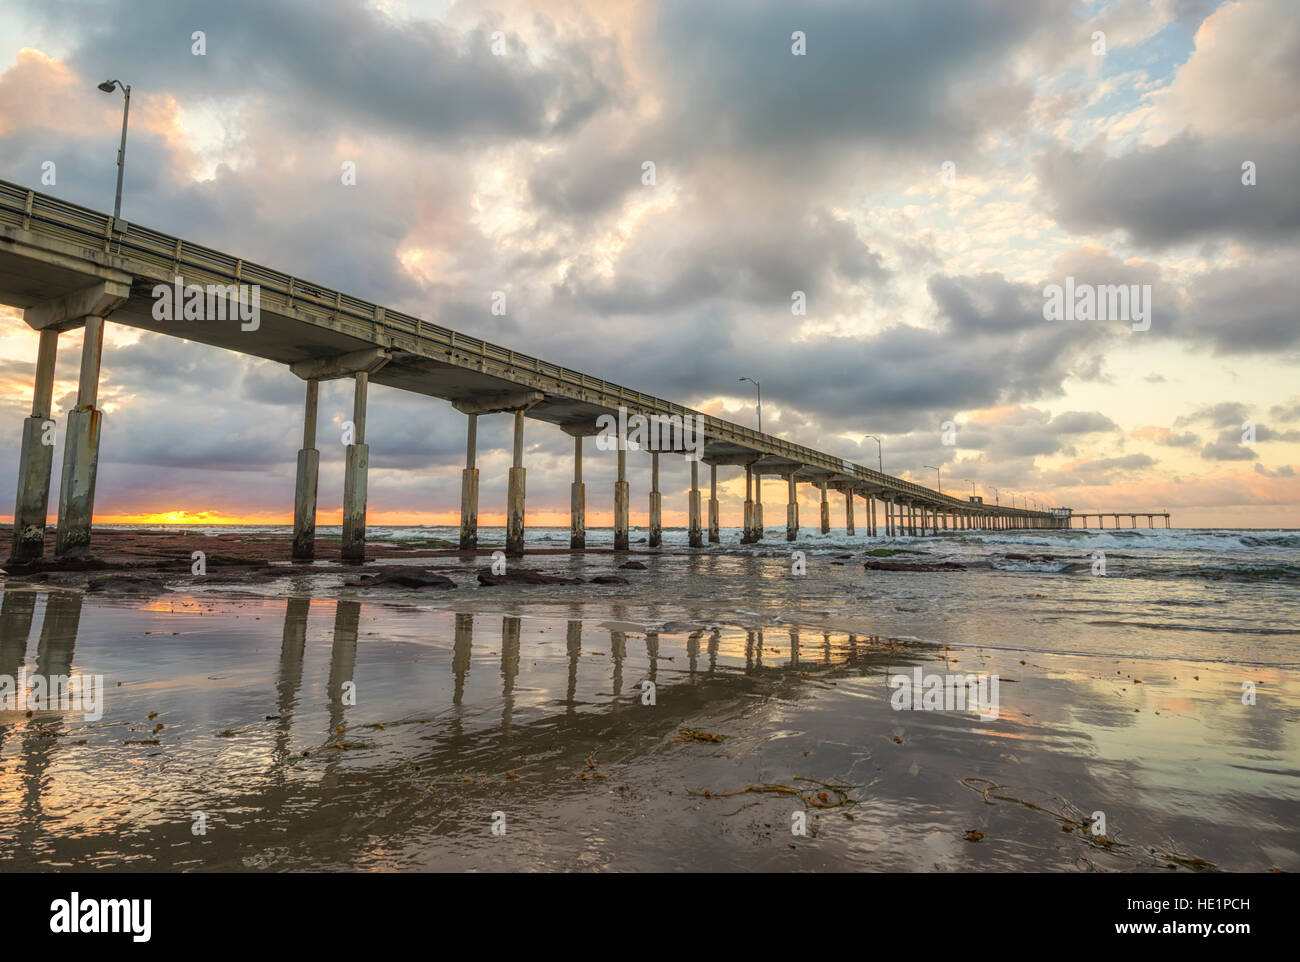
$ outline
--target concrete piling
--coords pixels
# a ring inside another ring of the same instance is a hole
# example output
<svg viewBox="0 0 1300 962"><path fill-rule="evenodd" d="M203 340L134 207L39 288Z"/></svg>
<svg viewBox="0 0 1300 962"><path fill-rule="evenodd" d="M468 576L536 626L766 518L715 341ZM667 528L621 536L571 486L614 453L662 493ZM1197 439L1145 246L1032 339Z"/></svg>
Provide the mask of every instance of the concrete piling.
<svg viewBox="0 0 1300 962"><path fill-rule="evenodd" d="M514 419L513 463L509 471L508 482L506 552L507 556L520 557L524 554L525 525L525 489L526 473L523 463L524 410L514 410Z"/></svg>
<svg viewBox="0 0 1300 962"><path fill-rule="evenodd" d="M854 509L854 496L851 488L845 488L844 492L845 498L846 535L851 536L855 535Z"/></svg>
<svg viewBox="0 0 1300 962"><path fill-rule="evenodd" d="M799 519L796 484L795 475L792 473L787 476L788 488L786 538L790 543L798 539Z"/></svg>
<svg viewBox="0 0 1300 962"><path fill-rule="evenodd" d="M60 494L56 550L58 556L81 554L89 550L99 447L102 424L102 412L97 409L97 399L104 330L104 318L89 315L84 322L84 333L76 407L68 416Z"/></svg>
<svg viewBox="0 0 1300 962"><path fill-rule="evenodd" d="M17 489L15 502L11 562L26 562L43 556L53 454L53 442L52 394L59 330L52 328L40 330L31 414L24 422L19 456Z"/></svg>
<svg viewBox="0 0 1300 962"><path fill-rule="evenodd" d="M585 549L585 487L582 477L583 435L574 434L574 479L571 486L571 533L570 544L573 549Z"/></svg>
<svg viewBox="0 0 1300 962"><path fill-rule="evenodd" d="M345 458L345 478L343 504L343 523L341 557L348 561L364 562L368 472L368 446L365 442L366 410L369 374L363 370L354 374L353 443L347 446Z"/></svg>
<svg viewBox="0 0 1300 962"><path fill-rule="evenodd" d="M459 549L463 551L474 551L477 547L477 518L479 474L476 464L477 414L468 414L467 422L466 465L462 472Z"/></svg>
<svg viewBox="0 0 1300 962"><path fill-rule="evenodd" d="M296 560L309 560L314 558L314 544L318 495L319 451L316 447L319 381L312 379L306 381L303 444L297 456L294 507L294 527L291 557Z"/></svg>
<svg viewBox="0 0 1300 962"><path fill-rule="evenodd" d="M826 480L822 480L821 485L820 518L820 527L821 533L826 534L830 532L830 519L829 504L827 498Z"/></svg>
<svg viewBox="0 0 1300 962"><path fill-rule="evenodd" d="M649 522L648 543L649 547L660 547L662 543L662 500L659 488L659 452L651 452L652 467L651 490L649 496Z"/></svg>
<svg viewBox="0 0 1300 962"><path fill-rule="evenodd" d="M703 540L701 528L700 495L698 477L698 460L692 459L690 463L691 482L688 500L688 540L690 547L703 547ZM709 511L712 515L712 507Z"/></svg>
<svg viewBox="0 0 1300 962"><path fill-rule="evenodd" d="M614 494L614 551L627 551L629 547L629 487L626 477L626 437L621 434L618 440L617 461L617 475Z"/></svg>
<svg viewBox="0 0 1300 962"><path fill-rule="evenodd" d="M708 538L711 543L720 543L720 507L717 496L717 468L716 464L710 464L710 492L708 525L709 529Z"/></svg>
<svg viewBox="0 0 1300 962"><path fill-rule="evenodd" d="M752 466L747 464L745 468L746 474L746 487L742 533L742 543L751 543L755 540L753 534L754 503L753 498L753 473Z"/></svg>

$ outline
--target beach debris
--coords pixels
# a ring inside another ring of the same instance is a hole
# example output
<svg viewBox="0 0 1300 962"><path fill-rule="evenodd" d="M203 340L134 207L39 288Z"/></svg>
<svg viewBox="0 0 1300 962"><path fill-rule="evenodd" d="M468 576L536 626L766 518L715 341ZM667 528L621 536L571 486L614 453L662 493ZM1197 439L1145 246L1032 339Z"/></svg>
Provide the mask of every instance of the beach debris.
<svg viewBox="0 0 1300 962"><path fill-rule="evenodd" d="M698 728L683 727L679 726L678 730L685 738L675 739L675 741L681 741L690 740L699 742L716 743L721 743L728 737L727 735L710 733Z"/></svg>
<svg viewBox="0 0 1300 962"><path fill-rule="evenodd" d="M838 785L802 776L794 776L794 781L808 782L822 787L826 791L802 791L797 788L781 784L750 785L740 790L729 792L715 792L708 790L697 791L692 789L687 789L687 794L708 799L727 798L751 793L756 794L777 794L797 797L808 807L825 809L856 805L860 802L851 797L850 792L862 786L850 785ZM835 798L831 799L831 793L835 794Z"/></svg>
<svg viewBox="0 0 1300 962"><path fill-rule="evenodd" d="M978 830L970 830L965 833L964 838L969 841L974 842L980 842L985 836L985 832Z"/></svg>

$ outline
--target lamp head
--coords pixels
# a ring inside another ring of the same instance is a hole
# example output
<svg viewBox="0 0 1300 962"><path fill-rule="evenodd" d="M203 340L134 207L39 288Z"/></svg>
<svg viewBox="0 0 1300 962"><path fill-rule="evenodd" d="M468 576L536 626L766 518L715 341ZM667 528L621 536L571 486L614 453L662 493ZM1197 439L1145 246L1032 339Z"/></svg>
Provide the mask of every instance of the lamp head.
<svg viewBox="0 0 1300 962"><path fill-rule="evenodd" d="M108 93L112 93L115 89L117 81L106 81L97 85L99 90Z"/></svg>

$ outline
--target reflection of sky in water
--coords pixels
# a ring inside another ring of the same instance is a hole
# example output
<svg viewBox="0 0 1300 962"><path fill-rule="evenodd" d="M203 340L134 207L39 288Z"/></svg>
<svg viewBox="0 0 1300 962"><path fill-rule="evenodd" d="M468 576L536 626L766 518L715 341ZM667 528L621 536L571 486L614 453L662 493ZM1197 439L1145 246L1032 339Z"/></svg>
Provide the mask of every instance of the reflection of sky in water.
<svg viewBox="0 0 1300 962"><path fill-rule="evenodd" d="M104 717L97 723L51 713L0 719L0 863L10 868L70 865L181 868L935 868L1074 868L1083 857L1106 869L1152 867L1143 845L1177 849L1238 869L1299 868L1296 852L1297 683L1294 671L1158 659L1090 658L972 649L914 649L880 637L784 627L646 630L643 602L552 603L544 616L440 611L354 601L229 599L177 594L138 604L85 600L77 593L10 590L0 611L0 670L102 674L106 688ZM952 712L892 712L885 672L921 663L930 671L996 671L1002 676L1000 717L995 723ZM726 791L796 776L858 785L854 820L826 812L796 850L787 847L791 800L774 795L702 800L686 789ZM992 778L1007 793L1057 810L1066 802L1085 814L1101 808L1128 851L1103 853L1064 833L1051 817L1012 802L988 806L960 778ZM729 734L721 746L676 741L680 725ZM486 832L491 811L509 813L509 843ZM1241 706L1239 690L1246 677L1259 685L1259 705ZM191 834L192 814L207 812L208 835ZM976 849L960 837L977 826L989 835ZM646 679L658 685L656 706L641 704Z"/></svg>

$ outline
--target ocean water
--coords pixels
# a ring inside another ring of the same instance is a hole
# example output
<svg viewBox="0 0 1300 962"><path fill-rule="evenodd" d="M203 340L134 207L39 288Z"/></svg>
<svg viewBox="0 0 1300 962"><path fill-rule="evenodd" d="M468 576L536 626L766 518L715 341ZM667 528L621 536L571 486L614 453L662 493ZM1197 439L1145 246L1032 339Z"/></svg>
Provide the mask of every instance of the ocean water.
<svg viewBox="0 0 1300 962"><path fill-rule="evenodd" d="M646 571L619 572L614 555L535 555L520 562L530 568L580 579L613 572L628 578L628 586L587 585L480 589L470 567L458 559L410 559L407 563L444 572L459 584L453 592L392 594L393 598L461 610L510 601L543 607L580 605L605 618L612 605L640 624L677 620L751 627L780 623L875 633L940 644L1068 653L1135 655L1300 668L1300 532L1287 530L1135 529L1092 531L950 532L935 536L890 538L803 529L797 542L785 542L783 529L771 529L758 545L741 545L738 529L722 529L722 544L691 550L684 527L664 529L662 549L647 549L645 529L631 529L632 546ZM314 590L343 591L351 570L323 563L310 575L286 568L286 579L246 589L267 596ZM458 537L453 527L370 527L368 538L397 544ZM963 565L965 570L925 572L865 570L866 561ZM539 548L566 548L568 529L530 528L526 543ZM251 536L284 533L285 527L191 528L193 534L240 531ZM612 546L612 528L587 529L589 547ZM502 528L480 528L481 548L503 542ZM795 574L795 552L802 552L805 574ZM317 534L327 538L339 529L321 528Z"/></svg>

